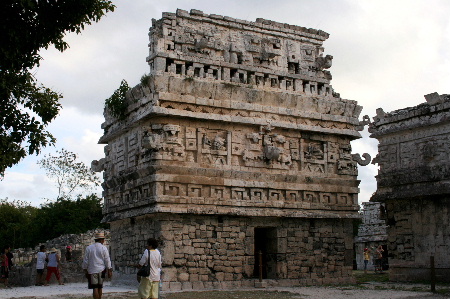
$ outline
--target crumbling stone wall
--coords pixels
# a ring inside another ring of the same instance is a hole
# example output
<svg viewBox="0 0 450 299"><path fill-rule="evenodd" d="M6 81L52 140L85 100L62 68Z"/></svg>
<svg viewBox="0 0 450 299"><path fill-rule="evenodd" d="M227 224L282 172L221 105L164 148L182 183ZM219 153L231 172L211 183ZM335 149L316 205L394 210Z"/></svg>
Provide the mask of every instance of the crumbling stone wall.
<svg viewBox="0 0 450 299"><path fill-rule="evenodd" d="M45 245L47 249L47 253L51 248L56 248L61 258L60 269L62 281L67 283L72 282L81 282L85 281L84 273L82 270L82 262L85 248L94 242L94 234L98 232L103 232L105 235L105 244L109 249L110 231L107 229L94 229L82 234L67 234L48 241L35 247L34 250L30 249L21 249L21 248L13 250L14 259L13 260L15 267L10 273L10 278L9 280L11 284L21 286L27 286L34 285L36 280L36 255L39 250L40 245ZM72 246L72 261L66 261L65 254L67 245ZM56 281L54 276L52 276L50 283L55 283Z"/></svg>
<svg viewBox="0 0 450 299"><path fill-rule="evenodd" d="M279 281L307 279L310 283L323 283L326 268L332 272L328 277L335 283L351 280L348 264L341 262L351 255L342 240L351 241L352 229L344 230L337 240L327 234L359 217L357 166L369 163L371 156L352 154L350 142L360 136L359 132L367 122L357 120L362 108L354 101L343 99L330 86L332 55L323 56L322 42L329 36L326 32L259 19L252 22L200 12L177 10L177 13L164 13L162 19L153 22L150 32L149 57L150 75L127 93L125 118L119 121L105 108L104 134L99 142L105 144L105 157L92 163L93 168L104 173L104 221L111 223L113 251L117 273L131 277L136 270L130 266L142 251L146 237L155 236L164 241L161 249L165 258L164 275L171 288L208 287L231 281L237 286L241 278L254 277L255 257L258 246L269 246L257 240L266 233L272 240L272 250L284 257L286 265L295 265L298 260L310 259L310 252L301 251L303 258L293 252L299 248L294 236L305 228L310 230L305 238L318 238L317 244L332 248L338 262L329 264L335 271L327 268L331 256L321 253L311 266L313 273L292 274L285 265L275 269L273 277ZM224 265L210 264L219 257L218 248L236 256L224 256ZM286 244L286 234L295 239L289 245L289 255L273 244ZM264 266L270 268L268 252L264 257ZM299 227L300 223L320 223L320 225ZM226 227L218 220L232 219ZM316 227L321 233L312 235ZM187 265L184 271L181 266L185 261Z"/></svg>
<svg viewBox="0 0 450 299"><path fill-rule="evenodd" d="M449 253L450 229L449 225L450 197L450 187L447 183L450 177L448 163L450 139L450 96L434 93L425 96L427 102L417 106L386 113L381 109L377 109L377 114L370 126L371 137L379 139L379 152L374 162L379 164L379 172L377 178L377 190L371 201L382 202L386 208L386 216L388 227L388 237L390 276L391 280L422 280L430 277L430 256L434 256L437 276L439 280L450 281L450 260Z"/></svg>

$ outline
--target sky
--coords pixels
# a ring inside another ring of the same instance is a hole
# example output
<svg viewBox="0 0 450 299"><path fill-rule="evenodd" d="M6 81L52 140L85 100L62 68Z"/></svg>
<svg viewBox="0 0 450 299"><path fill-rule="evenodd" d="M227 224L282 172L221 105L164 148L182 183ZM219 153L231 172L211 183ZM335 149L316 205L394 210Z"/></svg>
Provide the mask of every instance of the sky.
<svg viewBox="0 0 450 299"><path fill-rule="evenodd" d="M364 107L361 115L375 116L375 110L380 107L387 112L424 103L424 95L434 92L441 94L450 94L450 0L286 0L229 0L225 1L207 0L113 0L116 10L94 24L86 27L82 34L69 34L65 37L71 48L62 53L52 48L41 52L44 59L39 67L33 71L37 79L46 86L63 94L62 109L58 117L48 126L48 130L57 138L56 146L44 149L39 156L29 156L13 167L6 170L5 177L0 183L0 199L19 200L28 202L35 206L57 197L56 184L46 177L45 172L35 163L46 154L54 154L61 148L77 153L81 162L88 164L103 157L103 145L96 144L102 133L104 100L118 88L122 79L126 79L131 87L137 85L142 75L150 71L145 59L148 55L148 33L152 18L159 19L163 12L176 12L177 8L186 10L197 9L209 14L218 14L251 21L261 18L322 30L331 35L324 43L324 54L333 55L333 65L329 70L333 76L331 86L345 99L354 100ZM360 191L359 202L369 201L372 193L376 191L377 165L359 166ZM368 153L374 158L377 152L377 141L369 137L366 126L361 139L352 142L353 153Z"/></svg>

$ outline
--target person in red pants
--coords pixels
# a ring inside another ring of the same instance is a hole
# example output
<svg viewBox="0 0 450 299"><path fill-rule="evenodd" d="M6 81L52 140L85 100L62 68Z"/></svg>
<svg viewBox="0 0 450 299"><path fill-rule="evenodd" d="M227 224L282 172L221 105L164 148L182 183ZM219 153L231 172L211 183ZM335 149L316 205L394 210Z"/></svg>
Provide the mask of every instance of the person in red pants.
<svg viewBox="0 0 450 299"><path fill-rule="evenodd" d="M56 277L56 278L60 285L62 285L65 283L62 283L59 269L59 265L60 257L56 249L52 248L48 257L47 269L46 284L44 285L48 286L52 273L54 273Z"/></svg>

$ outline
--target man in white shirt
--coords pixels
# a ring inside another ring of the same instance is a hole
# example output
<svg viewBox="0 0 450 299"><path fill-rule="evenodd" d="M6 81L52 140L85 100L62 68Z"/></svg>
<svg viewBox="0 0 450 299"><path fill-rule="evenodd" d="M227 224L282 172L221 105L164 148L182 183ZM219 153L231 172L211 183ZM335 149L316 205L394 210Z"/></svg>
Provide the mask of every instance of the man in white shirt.
<svg viewBox="0 0 450 299"><path fill-rule="evenodd" d="M158 249L157 251L158 244L157 240L153 238L147 239L147 248L144 252L139 263L140 267L150 263L150 275L147 277L141 277L138 293L141 299L148 299L146 298L157 299L158 297L159 286L161 267L161 255Z"/></svg>
<svg viewBox="0 0 450 299"><path fill-rule="evenodd" d="M41 245L40 247L40 251L37 254L36 268L37 272L36 279L36 286L40 286L44 285L43 278L44 280L44 272L47 255L46 254L46 249L45 245Z"/></svg>
<svg viewBox="0 0 450 299"><path fill-rule="evenodd" d="M104 274L107 270L108 278L112 278L112 271L111 262L108 250L103 244L105 238L104 233L97 233L94 235L95 243L90 245L86 248L84 257L82 267L88 280L88 288L93 290L93 299L101 299L102 295L103 282L105 274L102 275L102 271Z"/></svg>

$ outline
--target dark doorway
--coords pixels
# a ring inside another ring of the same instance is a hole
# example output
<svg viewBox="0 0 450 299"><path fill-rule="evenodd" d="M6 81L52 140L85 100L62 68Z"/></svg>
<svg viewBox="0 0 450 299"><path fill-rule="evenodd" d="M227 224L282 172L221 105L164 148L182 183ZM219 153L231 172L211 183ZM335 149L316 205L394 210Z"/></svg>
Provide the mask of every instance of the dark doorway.
<svg viewBox="0 0 450 299"><path fill-rule="evenodd" d="M254 241L254 253L255 259L254 276L259 278L260 268L260 264L261 262L262 279L277 279L277 229L272 227L264 228L255 228Z"/></svg>

